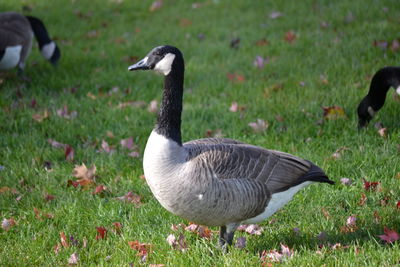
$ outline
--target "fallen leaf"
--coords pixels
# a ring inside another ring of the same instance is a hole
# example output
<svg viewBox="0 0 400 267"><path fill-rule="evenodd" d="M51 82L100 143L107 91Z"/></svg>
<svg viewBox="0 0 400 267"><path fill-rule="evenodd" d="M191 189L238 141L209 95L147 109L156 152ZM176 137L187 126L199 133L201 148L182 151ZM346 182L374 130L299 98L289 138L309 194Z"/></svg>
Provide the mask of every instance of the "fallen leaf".
<svg viewBox="0 0 400 267"><path fill-rule="evenodd" d="M329 212L324 208L321 209L323 214L326 219L330 219L331 217Z"/></svg>
<svg viewBox="0 0 400 267"><path fill-rule="evenodd" d="M248 123L248 127L249 125L253 130L254 132L259 133L260 133L266 130L269 126L268 122L261 119L256 119L256 122L252 122Z"/></svg>
<svg viewBox="0 0 400 267"><path fill-rule="evenodd" d="M265 46L269 44L268 40L265 38L263 38L255 42L255 45L258 46Z"/></svg>
<svg viewBox="0 0 400 267"><path fill-rule="evenodd" d="M101 151L102 151L108 154L113 154L115 151L114 147L109 145L105 140L102 140L101 147Z"/></svg>
<svg viewBox="0 0 400 267"><path fill-rule="evenodd" d="M327 107L322 107L323 111L324 111L323 116L324 119L330 120L334 120L343 118L347 118L343 109L344 108L342 108L338 106L331 106Z"/></svg>
<svg viewBox="0 0 400 267"><path fill-rule="evenodd" d="M208 227L199 225L192 223L191 223L184 229L187 231L189 231L198 235L199 237L209 239L210 239L212 234L211 230Z"/></svg>
<svg viewBox="0 0 400 267"><path fill-rule="evenodd" d="M207 129L205 133L205 137L212 138L221 138L225 135L222 134L222 130L220 129L213 130L209 129Z"/></svg>
<svg viewBox="0 0 400 267"><path fill-rule="evenodd" d="M400 209L400 201L398 201L396 205L397 209Z"/></svg>
<svg viewBox="0 0 400 267"><path fill-rule="evenodd" d="M68 145L61 143L57 142L57 141L52 139L48 139L47 142L54 148L64 148Z"/></svg>
<svg viewBox="0 0 400 267"><path fill-rule="evenodd" d="M265 58L261 56L257 55L254 61L253 60L253 65L256 67L261 69L262 68L267 64L269 60L268 57L265 57Z"/></svg>
<svg viewBox="0 0 400 267"><path fill-rule="evenodd" d="M77 253L75 252L72 254L71 254L70 258L68 260L68 264L73 265L79 264L78 263L79 261L79 257Z"/></svg>
<svg viewBox="0 0 400 267"><path fill-rule="evenodd" d="M236 229L239 231L244 231L249 234L252 235L261 235L263 231L263 228L256 224L251 224L249 225L241 225Z"/></svg>
<svg viewBox="0 0 400 267"><path fill-rule="evenodd" d="M60 232L60 238L62 247L66 248L69 247L68 239L67 238L64 232Z"/></svg>
<svg viewBox="0 0 400 267"><path fill-rule="evenodd" d="M69 111L67 105L64 105L62 109L58 109L56 112L58 116L66 119L71 119L76 118L78 113L76 112L78 111Z"/></svg>
<svg viewBox="0 0 400 267"><path fill-rule="evenodd" d="M131 150L135 147L133 147L134 142L133 144L133 139L132 137L128 137L130 138L122 139L120 141L120 145L124 148L128 148L126 149Z"/></svg>
<svg viewBox="0 0 400 267"><path fill-rule="evenodd" d="M84 163L81 165L75 165L75 167L73 170L73 171L72 175L77 178L93 180L95 176L96 171L96 167L94 164L88 169Z"/></svg>
<svg viewBox="0 0 400 267"><path fill-rule="evenodd" d="M97 98L93 93L89 92L88 91L87 96L93 100L95 100Z"/></svg>
<svg viewBox="0 0 400 267"><path fill-rule="evenodd" d="M379 189L380 182L370 182L368 181L363 178L364 189L367 191L377 191L378 187Z"/></svg>
<svg viewBox="0 0 400 267"><path fill-rule="evenodd" d="M261 260L264 264L268 262L282 262L292 257L294 253L293 250L289 249L289 247L285 245L281 244L281 252L279 252L276 250L272 250L268 251L264 250L261 255Z"/></svg>
<svg viewBox="0 0 400 267"><path fill-rule="evenodd" d="M105 191L108 190L106 189L108 188L103 185L98 185L92 193L93 195L100 194Z"/></svg>
<svg viewBox="0 0 400 267"><path fill-rule="evenodd" d="M131 192L129 192L123 196L119 197L116 197L116 199L120 200L125 202L134 204L136 208L140 207L143 203L141 202L141 198L143 198L139 195Z"/></svg>
<svg viewBox="0 0 400 267"><path fill-rule="evenodd" d="M40 122L41 122L46 119L49 118L49 112L46 110L44 110L43 113L37 113L32 115L32 117L35 121Z"/></svg>
<svg viewBox="0 0 400 267"><path fill-rule="evenodd" d="M278 11L274 11L270 13L269 16L270 19L276 19L282 16L282 13Z"/></svg>
<svg viewBox="0 0 400 267"><path fill-rule="evenodd" d="M141 243L138 241L128 241L128 243L131 248L132 249L138 251L137 255L143 260L144 259L146 259L147 255L152 252L151 251L152 245L147 243Z"/></svg>
<svg viewBox="0 0 400 267"><path fill-rule="evenodd" d="M352 184L352 180L349 178L341 178L340 180L341 184L348 186Z"/></svg>
<svg viewBox="0 0 400 267"><path fill-rule="evenodd" d="M50 201L54 200L55 198L55 196L51 195L46 193L44 197L45 201L49 202Z"/></svg>
<svg viewBox="0 0 400 267"><path fill-rule="evenodd" d="M0 190L0 194L7 193L5 192L10 192L10 193L15 195L20 193L14 188L12 188L5 186L3 187L1 187Z"/></svg>
<svg viewBox="0 0 400 267"><path fill-rule="evenodd" d="M381 137L386 138L388 134L388 129L386 128L382 128L378 130L378 133Z"/></svg>
<svg viewBox="0 0 400 267"><path fill-rule="evenodd" d="M384 227L384 235L379 235L378 237L382 240L386 242L387 244L392 243L400 239L400 236L395 230Z"/></svg>
<svg viewBox="0 0 400 267"><path fill-rule="evenodd" d="M14 219L12 218L8 219L4 218L2 221L2 222L1 226L3 230L8 231L14 226L16 225L16 223Z"/></svg>
<svg viewBox="0 0 400 267"><path fill-rule="evenodd" d="M71 162L74 160L74 150L70 145L66 145L64 148L65 154L65 160Z"/></svg>
<svg viewBox="0 0 400 267"><path fill-rule="evenodd" d="M334 160L341 158L344 152L351 149L348 148L346 147L342 147L338 148L331 156L331 159L336 159Z"/></svg>
<svg viewBox="0 0 400 267"><path fill-rule="evenodd" d="M163 0L157 0L153 2L149 8L149 11L152 12L153 12L160 9L163 5Z"/></svg>
<svg viewBox="0 0 400 267"><path fill-rule="evenodd" d="M157 100L153 100L149 103L148 110L151 113L157 113L158 109L158 102Z"/></svg>
<svg viewBox="0 0 400 267"><path fill-rule="evenodd" d="M120 222L115 222L113 223L114 229L114 231L119 234L119 232L120 234L123 226Z"/></svg>
<svg viewBox="0 0 400 267"><path fill-rule="evenodd" d="M361 206L365 205L367 198L366 194L364 192L363 194L362 192L361 197L358 204Z"/></svg>
<svg viewBox="0 0 400 267"><path fill-rule="evenodd" d="M342 226L341 228L341 232L347 233L351 232L355 232L358 228L356 224L356 221L357 219L355 215L352 215L347 218L345 226Z"/></svg>
<svg viewBox="0 0 400 267"><path fill-rule="evenodd" d="M289 31L285 33L284 40L289 43L291 44L292 43L296 41L297 37L294 31Z"/></svg>
<svg viewBox="0 0 400 267"><path fill-rule="evenodd" d="M96 227L97 234L96 236L96 240L103 239L105 239L107 236L107 229L104 227Z"/></svg>
<svg viewBox="0 0 400 267"><path fill-rule="evenodd" d="M178 239L176 238L174 234L170 234L167 238L166 240L169 245L172 246L173 249L183 251L183 252L187 249L187 245L185 240L185 236L182 234L179 235Z"/></svg>
<svg viewBox="0 0 400 267"><path fill-rule="evenodd" d="M381 220L381 215L380 217L378 211L375 210L373 215L374 217L374 221L376 224L380 224Z"/></svg>

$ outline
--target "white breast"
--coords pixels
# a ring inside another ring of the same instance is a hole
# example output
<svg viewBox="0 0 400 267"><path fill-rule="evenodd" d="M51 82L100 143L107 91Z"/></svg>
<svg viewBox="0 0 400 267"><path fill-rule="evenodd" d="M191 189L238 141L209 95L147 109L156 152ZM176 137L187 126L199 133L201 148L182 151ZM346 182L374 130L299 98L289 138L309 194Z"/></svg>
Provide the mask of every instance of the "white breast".
<svg viewBox="0 0 400 267"><path fill-rule="evenodd" d="M297 192L308 185L312 183L313 182L308 181L300 184L296 186L289 188L288 190L273 194L264 212L255 217L248 219L243 223L250 224L258 223L266 219L271 216L290 201Z"/></svg>
<svg viewBox="0 0 400 267"><path fill-rule="evenodd" d="M146 180L152 192L162 205L168 209L168 203L166 203L166 196L173 194L173 190L175 189L181 175L179 175L185 166L186 152L183 147L179 145L175 142L159 134L153 130L147 142L144 153L143 164L144 172Z"/></svg>
<svg viewBox="0 0 400 267"><path fill-rule="evenodd" d="M7 69L15 68L20 60L20 58L22 47L21 45L17 45L15 46L10 46L5 49L5 52L3 56L0 61L0 69L6 70Z"/></svg>

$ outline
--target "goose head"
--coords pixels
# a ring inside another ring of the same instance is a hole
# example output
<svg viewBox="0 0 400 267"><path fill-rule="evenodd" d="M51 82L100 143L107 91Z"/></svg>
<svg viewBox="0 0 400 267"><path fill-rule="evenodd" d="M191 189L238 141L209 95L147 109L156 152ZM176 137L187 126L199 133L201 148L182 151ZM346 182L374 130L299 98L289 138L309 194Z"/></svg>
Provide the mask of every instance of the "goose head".
<svg viewBox="0 0 400 267"><path fill-rule="evenodd" d="M358 125L359 129L360 129L368 125L369 122L373 117L376 111L372 108L371 104L372 104L369 96L366 96L360 103L357 110L359 121Z"/></svg>
<svg viewBox="0 0 400 267"><path fill-rule="evenodd" d="M132 65L128 69L129 71L142 70L153 70L160 73L165 76L169 75L175 71L183 68L183 58L182 54L179 49L175 47L167 45L159 46L152 49L143 59Z"/></svg>

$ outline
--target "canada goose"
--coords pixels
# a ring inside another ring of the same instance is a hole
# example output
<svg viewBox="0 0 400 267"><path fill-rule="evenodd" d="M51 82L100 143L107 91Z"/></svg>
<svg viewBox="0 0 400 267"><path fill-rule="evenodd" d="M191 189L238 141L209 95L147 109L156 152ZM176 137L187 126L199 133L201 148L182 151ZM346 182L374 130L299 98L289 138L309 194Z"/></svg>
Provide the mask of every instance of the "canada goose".
<svg viewBox="0 0 400 267"><path fill-rule="evenodd" d="M22 73L24 69L26 59L31 51L33 34L35 36L38 42L40 51L43 57L48 60L54 65L56 65L60 57L60 51L55 42L50 39L47 31L42 21L37 18L30 16L25 16L15 12L5 12L0 14L0 70L10 69L18 66L18 72Z"/></svg>
<svg viewBox="0 0 400 267"><path fill-rule="evenodd" d="M314 182L323 182L333 184L321 169L312 163L289 154L254 146L230 139L220 138L208 138L190 141L182 144L181 137L181 119L184 76L184 60L182 54L177 48L170 46L160 46L155 48L143 59L128 68L128 70L154 70L165 75L163 96L157 122L147 142L144 154L143 165L146 180L152 192L161 205L169 211L188 220L199 224L211 226L220 226L220 235L219 242L221 246L231 245L236 228L242 223L256 223L262 221L272 215L289 201L302 188Z"/></svg>
<svg viewBox="0 0 400 267"><path fill-rule="evenodd" d="M359 119L359 128L365 127L377 112L381 109L384 104L387 92L391 87L395 88L396 92L400 95L400 67L395 67L389 66L379 69L374 75L371 81L370 88L368 93L363 99L360 103L357 110Z"/></svg>

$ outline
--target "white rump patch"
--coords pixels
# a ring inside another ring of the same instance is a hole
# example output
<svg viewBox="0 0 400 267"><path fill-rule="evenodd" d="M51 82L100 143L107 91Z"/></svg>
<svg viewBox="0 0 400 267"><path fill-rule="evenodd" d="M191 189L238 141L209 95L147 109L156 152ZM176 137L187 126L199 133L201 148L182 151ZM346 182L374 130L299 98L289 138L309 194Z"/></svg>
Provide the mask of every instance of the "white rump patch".
<svg viewBox="0 0 400 267"><path fill-rule="evenodd" d="M399 96L400 95L400 86L396 88L396 92Z"/></svg>
<svg viewBox="0 0 400 267"><path fill-rule="evenodd" d="M56 46L56 45L53 41L43 46L41 50L41 53L44 58L48 60L51 58L55 50Z"/></svg>
<svg viewBox="0 0 400 267"><path fill-rule="evenodd" d="M175 54L169 53L167 53L162 60L161 60L155 65L154 70L161 73L165 75L165 76L169 74L171 70L171 67L175 57Z"/></svg>
<svg viewBox="0 0 400 267"><path fill-rule="evenodd" d="M0 69L4 69L3 70L14 68L19 63L22 47L21 45L15 45L17 46L12 46L6 47L3 57L0 60Z"/></svg>
<svg viewBox="0 0 400 267"><path fill-rule="evenodd" d="M199 200L202 200L203 196L203 194L199 194L198 197Z"/></svg>
<svg viewBox="0 0 400 267"><path fill-rule="evenodd" d="M248 224L258 223L266 219L271 216L280 209L288 203L298 191L310 184L313 182L308 181L300 184L296 186L292 187L285 191L273 194L266 208L263 213L260 214L243 222L243 223Z"/></svg>
<svg viewBox="0 0 400 267"><path fill-rule="evenodd" d="M369 106L367 110L370 116L373 117L374 117L375 113L375 112L371 106Z"/></svg>

